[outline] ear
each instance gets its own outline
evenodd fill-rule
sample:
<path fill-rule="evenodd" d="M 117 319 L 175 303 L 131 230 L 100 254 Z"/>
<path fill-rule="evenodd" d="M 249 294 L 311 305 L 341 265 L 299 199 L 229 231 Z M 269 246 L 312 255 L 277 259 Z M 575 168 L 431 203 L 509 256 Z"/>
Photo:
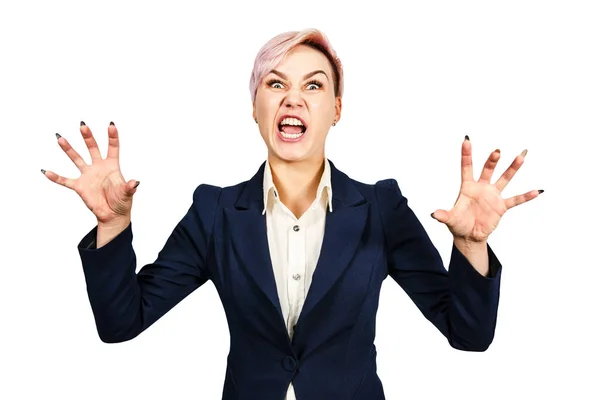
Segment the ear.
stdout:
<path fill-rule="evenodd" d="M 340 118 L 341 118 L 342 104 L 342 100 L 340 96 L 337 96 L 335 99 L 335 121 L 339 122 Z"/>
<path fill-rule="evenodd" d="M 252 108 L 252 117 L 255 121 L 257 119 L 256 114 L 256 107 L 255 103 L 253 103 Z"/>

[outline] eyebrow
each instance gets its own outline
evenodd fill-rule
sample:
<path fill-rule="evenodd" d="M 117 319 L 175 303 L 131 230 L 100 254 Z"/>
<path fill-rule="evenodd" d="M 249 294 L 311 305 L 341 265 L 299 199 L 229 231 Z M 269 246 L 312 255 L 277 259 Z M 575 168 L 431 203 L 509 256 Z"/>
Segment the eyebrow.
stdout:
<path fill-rule="evenodd" d="M 326 73 L 322 70 L 315 70 L 315 71 L 308 73 L 304 75 L 302 80 L 305 80 L 315 75 L 320 73 L 324 74 L 327 78 L 329 81 L 329 78 Z M 274 69 L 269 72 L 275 74 L 287 80 L 288 78 L 285 74 L 281 72 Z"/>

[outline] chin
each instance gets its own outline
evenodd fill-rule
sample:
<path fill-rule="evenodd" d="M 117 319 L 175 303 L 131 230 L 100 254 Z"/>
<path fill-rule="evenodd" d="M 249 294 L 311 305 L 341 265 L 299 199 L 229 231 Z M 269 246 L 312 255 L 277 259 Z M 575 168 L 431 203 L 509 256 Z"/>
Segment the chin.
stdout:
<path fill-rule="evenodd" d="M 273 155 L 279 159 L 286 162 L 296 162 L 303 161 L 309 158 L 308 152 L 304 151 L 298 151 L 299 149 L 294 150 L 286 149 L 282 149 L 273 149 Z"/>
<path fill-rule="evenodd" d="M 271 150 L 276 157 L 282 160 L 291 162 L 300 161 L 307 158 L 310 153 L 310 144 L 305 131 L 301 136 L 291 137 L 285 137 L 278 131 L 274 131 L 271 137 Z"/>
<path fill-rule="evenodd" d="M 308 160 L 315 157 L 315 154 L 319 153 L 314 147 L 314 143 L 312 139 L 310 130 L 307 130 L 300 135 L 290 136 L 284 136 L 277 128 L 271 133 L 270 140 L 270 144 L 269 149 L 272 155 L 281 160 L 287 162 L 298 162 Z"/>

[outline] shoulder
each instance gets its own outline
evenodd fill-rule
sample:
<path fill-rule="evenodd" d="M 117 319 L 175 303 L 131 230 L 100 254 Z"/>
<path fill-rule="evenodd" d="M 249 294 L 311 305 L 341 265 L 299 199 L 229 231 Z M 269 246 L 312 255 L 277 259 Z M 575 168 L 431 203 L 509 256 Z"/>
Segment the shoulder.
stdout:
<path fill-rule="evenodd" d="M 225 205 L 226 204 L 234 203 L 247 185 L 248 185 L 249 181 L 244 181 L 233 185 L 225 186 L 220 186 L 208 183 L 202 183 L 198 185 L 194 191 L 193 197 L 194 203 L 206 203 L 207 201 L 212 203 Z"/>
<path fill-rule="evenodd" d="M 231 185 L 220 186 L 208 183 L 203 183 L 197 186 L 194 192 L 194 202 L 201 203 L 204 207 L 209 203 L 216 208 L 225 208 L 240 207 L 245 208 L 252 205 L 256 202 L 262 201 L 263 197 L 262 192 L 263 188 L 262 179 L 257 173 L 254 177 Z"/>
<path fill-rule="evenodd" d="M 371 183 L 363 182 L 350 177 L 344 172 L 336 167 L 330 159 L 329 161 L 332 171 L 332 180 L 335 185 L 336 180 L 344 186 L 348 182 L 355 188 L 368 200 L 374 199 L 378 196 L 394 195 L 400 191 L 399 185 L 396 179 L 392 178 L 383 178 Z M 333 187 L 333 191 L 335 192 L 335 187 Z"/>
<path fill-rule="evenodd" d="M 371 183 L 367 183 L 355 180 L 356 179 L 349 178 L 356 187 L 363 192 L 367 191 L 373 193 L 377 193 L 375 192 L 390 190 L 395 191 L 393 190 L 399 189 L 399 185 L 396 179 L 390 178 L 381 179 Z"/>
<path fill-rule="evenodd" d="M 264 161 L 251 178 L 228 186 L 219 186 L 208 183 L 202 183 L 195 189 L 194 196 L 194 201 L 198 201 L 204 204 L 207 201 L 212 202 L 216 202 L 215 207 L 226 208 L 234 206 L 246 207 L 251 205 L 259 200 L 263 198 L 262 192 L 263 188 L 263 175 L 265 163 Z"/>
<path fill-rule="evenodd" d="M 348 177 L 348 179 L 352 184 L 365 198 L 368 202 L 375 202 L 382 206 L 387 204 L 394 205 L 401 201 L 405 201 L 406 200 L 402 194 L 398 181 L 393 178 L 384 178 L 371 183 L 362 182 Z"/>

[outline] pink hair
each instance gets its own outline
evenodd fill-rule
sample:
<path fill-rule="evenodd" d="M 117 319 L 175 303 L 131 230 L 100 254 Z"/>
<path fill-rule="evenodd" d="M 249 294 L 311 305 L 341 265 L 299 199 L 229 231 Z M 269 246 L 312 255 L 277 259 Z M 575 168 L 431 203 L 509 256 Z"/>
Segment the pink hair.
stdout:
<path fill-rule="evenodd" d="M 258 86 L 264 77 L 279 64 L 292 49 L 300 45 L 306 45 L 312 47 L 321 52 L 327 57 L 332 67 L 334 75 L 334 88 L 335 96 L 342 96 L 343 92 L 343 71 L 341 62 L 326 36 L 320 31 L 316 29 L 306 29 L 301 31 L 294 31 L 282 33 L 269 40 L 259 51 L 256 57 L 249 85 L 252 101 L 254 103 Z"/>

